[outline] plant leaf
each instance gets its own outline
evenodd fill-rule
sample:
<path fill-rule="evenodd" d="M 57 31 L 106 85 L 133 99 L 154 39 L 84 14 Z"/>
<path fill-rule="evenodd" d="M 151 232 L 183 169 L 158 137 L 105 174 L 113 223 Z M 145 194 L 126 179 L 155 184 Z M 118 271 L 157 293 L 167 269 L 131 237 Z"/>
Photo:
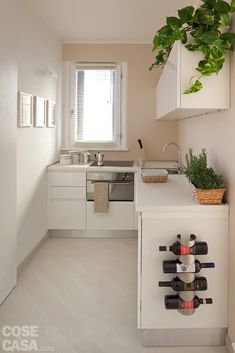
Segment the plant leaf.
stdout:
<path fill-rule="evenodd" d="M 223 50 L 222 51 L 219 47 L 213 46 L 210 50 L 210 59 L 212 59 L 216 61 L 221 61 L 221 62 L 223 61 L 224 63 L 225 56 Z"/>
<path fill-rule="evenodd" d="M 210 62 L 206 60 L 201 60 L 199 63 L 197 68 L 195 69 L 203 75 L 206 76 L 210 76 L 213 72 L 214 74 L 214 69 Z"/>
<path fill-rule="evenodd" d="M 223 52 L 224 52 L 224 41 L 222 39 L 218 39 L 213 42 L 213 46 L 217 47 L 218 48 Z"/>
<path fill-rule="evenodd" d="M 212 10 L 214 8 L 216 1 L 217 0 L 202 0 L 207 7 Z"/>
<path fill-rule="evenodd" d="M 160 38 L 158 33 L 157 33 L 154 38 L 153 41 L 153 51 L 157 49 L 157 48 L 161 46 L 161 38 Z"/>
<path fill-rule="evenodd" d="M 235 38 L 235 33 L 229 32 L 227 32 L 220 35 L 221 39 L 223 39 L 223 40 L 232 42 Z"/>
<path fill-rule="evenodd" d="M 184 30 L 181 30 L 181 36 L 180 40 L 181 38 L 181 43 L 184 44 L 188 43 L 187 42 L 188 37 L 187 39 L 187 34 L 186 30 L 182 29 Z"/>
<path fill-rule="evenodd" d="M 193 21 L 199 24 L 209 25 L 213 25 L 214 23 L 214 14 L 210 9 L 201 7 L 197 9 L 194 16 L 194 17 Z"/>
<path fill-rule="evenodd" d="M 229 27 L 231 22 L 230 15 L 228 14 L 222 14 L 220 15 L 220 19 L 219 21 L 221 25 L 220 27 Z"/>
<path fill-rule="evenodd" d="M 170 17 L 167 17 L 166 21 L 167 25 L 174 29 L 177 28 L 177 29 L 181 27 L 181 23 L 179 19 L 177 17 L 173 17 L 174 16 Z"/>
<path fill-rule="evenodd" d="M 231 0 L 230 11 L 230 12 L 234 12 L 235 10 L 235 0 Z"/>
<path fill-rule="evenodd" d="M 189 88 L 184 91 L 184 95 L 185 94 L 195 93 L 201 90 L 203 86 L 201 82 L 198 80 L 196 80 Z"/>
<path fill-rule="evenodd" d="M 219 36 L 218 32 L 214 31 L 209 31 L 204 33 L 200 36 L 200 40 L 205 43 L 207 44 L 211 44 L 216 40 L 220 37 Z"/>
<path fill-rule="evenodd" d="M 188 7 L 183 8 L 180 10 L 178 10 L 178 14 L 181 22 L 181 24 L 188 23 L 190 23 L 192 20 L 193 19 L 194 7 L 190 6 L 186 6 Z"/>
<path fill-rule="evenodd" d="M 184 46 L 190 51 L 194 51 L 198 50 L 198 45 L 188 44 Z"/>
<path fill-rule="evenodd" d="M 226 2 L 222 0 L 217 0 L 217 1 L 214 7 L 214 11 L 218 14 L 221 15 L 219 14 L 225 13 L 223 14 L 228 14 L 230 11 L 230 5 Z"/>

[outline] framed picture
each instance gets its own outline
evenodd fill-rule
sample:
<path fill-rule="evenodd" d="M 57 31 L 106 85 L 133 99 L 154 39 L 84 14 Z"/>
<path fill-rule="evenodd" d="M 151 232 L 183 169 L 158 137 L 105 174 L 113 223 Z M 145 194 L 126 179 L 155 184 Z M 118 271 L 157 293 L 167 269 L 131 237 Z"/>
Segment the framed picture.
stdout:
<path fill-rule="evenodd" d="M 50 100 L 47 100 L 46 104 L 47 108 L 46 107 L 47 117 L 47 127 L 55 127 L 56 123 L 56 103 Z"/>
<path fill-rule="evenodd" d="M 33 123 L 33 96 L 29 94 L 19 91 L 18 94 L 18 127 L 31 127 Z"/>
<path fill-rule="evenodd" d="M 46 117 L 45 110 L 46 108 L 45 103 L 45 99 L 37 96 L 35 96 L 34 99 L 34 126 L 37 127 L 45 127 L 45 115 Z"/>

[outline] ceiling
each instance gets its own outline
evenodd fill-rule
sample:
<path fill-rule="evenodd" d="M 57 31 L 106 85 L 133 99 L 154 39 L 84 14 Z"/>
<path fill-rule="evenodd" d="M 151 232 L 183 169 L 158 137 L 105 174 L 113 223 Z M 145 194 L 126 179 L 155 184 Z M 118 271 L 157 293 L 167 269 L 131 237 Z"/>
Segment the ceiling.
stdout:
<path fill-rule="evenodd" d="M 196 0 L 39 0 L 26 0 L 36 11 L 49 26 L 61 39 L 64 42 L 99 43 L 151 43 L 156 30 L 164 24 L 166 16 L 176 15 L 178 9 L 188 5 L 195 5 Z"/>

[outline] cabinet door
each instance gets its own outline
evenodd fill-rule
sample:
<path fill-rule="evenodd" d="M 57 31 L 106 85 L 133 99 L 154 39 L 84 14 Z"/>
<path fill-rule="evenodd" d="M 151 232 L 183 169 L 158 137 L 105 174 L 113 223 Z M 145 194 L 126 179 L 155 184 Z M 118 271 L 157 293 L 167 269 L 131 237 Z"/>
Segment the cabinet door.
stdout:
<path fill-rule="evenodd" d="M 172 111 L 176 109 L 180 106 L 180 102 L 179 98 L 180 98 L 179 92 L 180 88 L 180 79 L 179 62 L 180 48 L 176 45 L 173 47 L 169 57 L 166 63 L 158 83 L 156 89 L 156 118 L 158 119 L 162 117 Z"/>
<path fill-rule="evenodd" d="M 48 208 L 49 216 L 49 223 L 48 228 L 51 229 L 86 229 L 86 201 L 77 199 L 49 199 L 49 210 Z"/>
<path fill-rule="evenodd" d="M 109 202 L 109 207 L 108 212 L 103 214 L 94 212 L 94 202 L 87 202 L 87 229 L 94 230 L 134 230 L 134 202 Z"/>
<path fill-rule="evenodd" d="M 202 218 L 192 219 L 172 219 L 168 218 L 162 219 L 142 219 L 142 264 L 141 287 L 141 295 L 142 307 L 140 317 L 140 328 L 145 329 L 190 328 L 204 328 L 227 327 L 227 297 L 228 275 L 227 263 L 228 255 L 228 247 L 227 218 L 218 217 L 206 218 L 202 216 Z M 162 270 L 162 260 L 177 259 L 174 254 L 166 252 L 158 252 L 159 245 L 171 245 L 176 239 L 176 234 L 189 235 L 192 233 L 196 234 L 198 241 L 207 241 L 209 250 L 208 255 L 196 256 L 200 262 L 215 262 L 215 269 L 202 269 L 198 275 L 206 276 L 208 283 L 208 291 L 197 292 L 198 296 L 204 298 L 213 298 L 213 305 L 201 305 L 192 316 L 185 316 L 181 314 L 176 310 L 166 310 L 164 304 L 164 296 L 168 294 L 176 294 L 171 288 L 158 288 L 158 281 L 170 281 L 176 274 L 164 274 Z"/>
<path fill-rule="evenodd" d="M 196 93 L 192 94 L 184 94 L 185 89 L 190 85 L 190 78 L 195 75 L 198 75 L 198 73 L 195 69 L 198 65 L 199 61 L 202 59 L 203 55 L 198 52 L 191 52 L 186 49 L 183 45 L 177 44 L 180 45 L 181 55 L 180 72 L 181 70 L 181 85 L 180 89 L 181 99 L 181 108 L 186 109 L 199 109 L 198 114 L 200 114 L 200 109 L 205 111 L 205 109 L 211 110 L 224 109 L 230 109 L 230 59 L 229 54 L 226 55 L 226 59 L 222 69 L 218 74 L 214 74 L 210 76 L 205 76 L 200 80 L 203 84 L 203 89 Z"/>

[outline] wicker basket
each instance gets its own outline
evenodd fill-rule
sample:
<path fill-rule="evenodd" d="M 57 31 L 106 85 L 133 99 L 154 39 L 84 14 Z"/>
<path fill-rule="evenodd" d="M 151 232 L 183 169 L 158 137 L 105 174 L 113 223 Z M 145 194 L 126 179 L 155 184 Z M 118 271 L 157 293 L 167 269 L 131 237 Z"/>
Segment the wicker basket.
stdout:
<path fill-rule="evenodd" d="M 167 181 L 168 175 L 156 176 L 143 176 L 142 174 L 142 179 L 144 183 L 163 183 Z"/>
<path fill-rule="evenodd" d="M 220 189 L 194 189 L 193 192 L 197 198 L 200 204 L 205 204 L 210 205 L 217 204 L 221 204 L 222 202 L 223 197 L 226 190 L 227 189 L 222 188 Z"/>

